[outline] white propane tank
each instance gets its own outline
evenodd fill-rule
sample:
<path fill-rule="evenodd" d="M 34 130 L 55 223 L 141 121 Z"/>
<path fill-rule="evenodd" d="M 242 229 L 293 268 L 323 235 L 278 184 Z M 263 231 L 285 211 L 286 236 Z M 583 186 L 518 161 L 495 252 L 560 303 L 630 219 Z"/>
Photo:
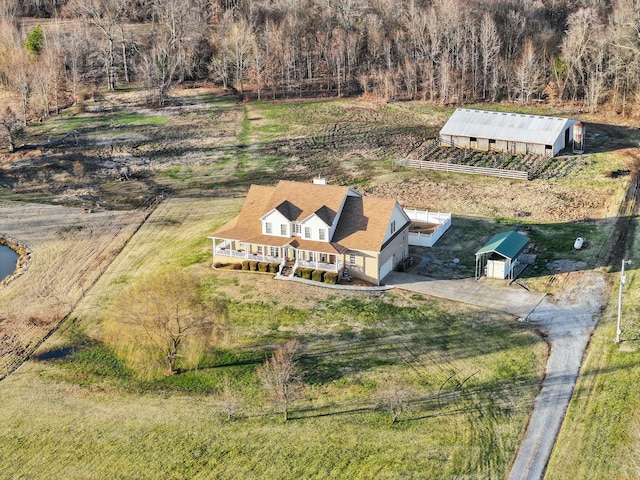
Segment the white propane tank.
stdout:
<path fill-rule="evenodd" d="M 580 250 L 582 248 L 584 241 L 585 240 L 581 237 L 579 237 L 575 240 L 573 248 L 576 250 Z"/>

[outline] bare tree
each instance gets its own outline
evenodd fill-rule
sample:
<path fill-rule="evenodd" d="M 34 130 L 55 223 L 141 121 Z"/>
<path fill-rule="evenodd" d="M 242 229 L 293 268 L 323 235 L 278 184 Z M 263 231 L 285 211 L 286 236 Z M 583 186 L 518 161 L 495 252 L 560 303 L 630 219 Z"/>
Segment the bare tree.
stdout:
<path fill-rule="evenodd" d="M 491 73 L 497 68 L 496 64 L 501 47 L 501 43 L 496 25 L 489 13 L 485 13 L 480 26 L 480 51 L 482 59 L 482 64 L 483 86 L 482 95 L 486 100 L 488 81 L 489 83 Z M 496 92 L 494 91 L 491 98 L 495 101 Z"/>
<path fill-rule="evenodd" d="M 9 147 L 9 151 L 11 152 L 15 151 L 15 133 L 20 124 L 19 120 L 17 116 L 13 110 L 8 106 L 0 113 L 0 126 L 2 126 L 5 132 L 8 141 Z"/>
<path fill-rule="evenodd" d="M 220 395 L 220 405 L 226 414 L 228 422 L 235 417 L 242 406 L 242 398 L 240 392 L 232 384 L 228 376 L 225 376 L 223 382 L 222 389 Z"/>
<path fill-rule="evenodd" d="M 171 274 L 147 279 L 120 303 L 119 308 L 124 322 L 134 327 L 134 332 L 140 329 L 153 350 L 162 356 L 167 367 L 166 375 L 170 375 L 178 372 L 178 359 L 184 356 L 197 357 L 197 353 L 216 343 L 227 326 L 228 306 L 223 298 L 205 299 L 200 295 L 198 281 L 192 276 L 182 273 Z"/>
<path fill-rule="evenodd" d="M 396 423 L 400 415 L 408 410 L 408 402 L 413 392 L 405 385 L 401 381 L 397 375 L 391 375 L 386 377 L 383 384 L 379 386 L 378 393 L 380 401 L 385 408 L 390 411 L 392 423 Z"/>
<path fill-rule="evenodd" d="M 182 0 L 154 0 L 153 5 L 153 14 L 154 22 L 149 45 L 143 55 L 144 71 L 147 84 L 152 85 L 157 91 L 158 104 L 164 105 L 171 87 L 177 83 L 182 82 L 190 72 L 193 63 L 191 57 L 196 36 L 191 33 L 202 27 L 196 23 L 196 12 L 192 11 L 190 3 Z"/>
<path fill-rule="evenodd" d="M 289 411 L 291 402 L 297 398 L 300 390 L 300 377 L 296 361 L 296 356 L 300 349 L 299 341 L 291 340 L 284 345 L 279 347 L 274 351 L 273 356 L 264 363 L 257 371 L 258 376 L 264 388 L 269 395 L 273 403 L 282 413 L 285 421 L 289 420 Z"/>
<path fill-rule="evenodd" d="M 115 89 L 116 79 L 116 58 L 117 54 L 115 46 L 117 31 L 120 23 L 125 16 L 128 0 L 70 0 L 66 7 L 67 14 L 72 17 L 79 15 L 89 24 L 95 26 L 103 35 L 107 43 L 106 49 L 104 53 L 104 65 L 108 89 L 112 91 Z"/>
<path fill-rule="evenodd" d="M 518 83 L 518 96 L 520 101 L 525 103 L 529 102 L 533 94 L 540 91 L 542 87 L 542 82 L 543 76 L 540 67 L 540 63 L 532 43 L 527 40 L 520 62 L 516 68 L 516 76 Z"/>

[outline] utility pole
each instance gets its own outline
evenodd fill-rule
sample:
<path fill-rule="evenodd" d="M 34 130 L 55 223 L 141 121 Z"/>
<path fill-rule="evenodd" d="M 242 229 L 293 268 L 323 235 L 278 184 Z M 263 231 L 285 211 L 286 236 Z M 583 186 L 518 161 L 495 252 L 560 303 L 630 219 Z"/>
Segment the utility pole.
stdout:
<path fill-rule="evenodd" d="M 622 303 L 622 299 L 623 287 L 626 282 L 626 276 L 624 273 L 625 268 L 625 264 L 631 264 L 631 260 L 626 260 L 622 260 L 621 270 L 619 290 L 618 305 L 617 327 L 616 336 L 616 343 L 620 343 L 621 325 Z"/>

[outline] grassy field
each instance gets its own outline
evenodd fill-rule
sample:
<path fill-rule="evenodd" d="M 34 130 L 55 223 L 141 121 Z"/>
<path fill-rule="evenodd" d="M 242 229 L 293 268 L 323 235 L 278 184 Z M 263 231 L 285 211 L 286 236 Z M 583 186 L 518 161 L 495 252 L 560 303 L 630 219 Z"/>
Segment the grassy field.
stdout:
<path fill-rule="evenodd" d="M 341 294 L 321 288 L 274 280 L 268 275 L 210 270 L 206 234 L 238 211 L 240 200 L 178 200 L 164 202 L 143 226 L 73 314 L 27 364 L 1 383 L 0 396 L 0 476 L 40 478 L 57 474 L 69 478 L 433 478 L 502 478 L 513 456 L 540 381 L 547 347 L 535 332 L 502 314 L 399 292 L 380 294 Z M 119 319 L 109 306 L 141 278 L 185 268 L 201 278 L 211 290 L 230 299 L 230 330 L 220 345 L 206 356 L 198 369 L 170 377 L 140 377 L 116 355 L 119 345 L 112 328 Z M 265 400 L 254 371 L 275 346 L 295 337 L 302 343 L 303 396 L 293 405 L 291 421 L 285 423 Z M 391 377 L 410 391 L 409 408 L 395 425 L 380 401 L 380 393 Z M 237 418 L 226 422 L 219 393 L 227 377 L 243 401 Z"/>
<path fill-rule="evenodd" d="M 528 182 L 399 169 L 394 160 L 417 153 L 425 138 L 435 134 L 451 112 L 419 102 L 377 103 L 362 99 L 309 100 L 241 103 L 213 88 L 174 91 L 174 99 L 162 110 L 149 110 L 134 90 L 110 94 L 28 129 L 28 143 L 48 142 L 74 131 L 64 146 L 0 155 L 0 199 L 129 210 L 112 214 L 122 220 L 91 229 L 82 208 L 73 210 L 77 216 L 48 219 L 30 228 L 37 256 L 46 252 L 47 271 L 40 276 L 41 287 L 21 311 L 16 280 L 8 315 L 55 303 L 57 320 L 81 299 L 72 314 L 31 360 L 0 384 L 0 478 L 505 478 L 541 380 L 548 347 L 532 327 L 514 322 L 511 316 L 395 291 L 393 293 L 346 293 L 274 280 L 269 275 L 210 269 L 210 241 L 205 236 L 238 213 L 249 183 L 269 183 L 282 179 L 306 181 L 323 174 L 332 184 L 350 185 L 361 193 L 397 199 L 404 206 L 454 212 L 454 225 L 434 250 L 424 251 L 432 260 L 424 274 L 444 278 L 468 277 L 473 274 L 473 254 L 494 233 L 515 227 L 529 230 L 539 261 L 524 273 L 528 288 L 551 291 L 556 272 L 552 266 L 591 269 L 601 264 L 629 178 L 624 172 L 635 167 L 638 131 L 625 126 L 604 126 L 596 117 L 594 154 L 584 155 L 565 177 Z M 123 328 L 116 305 L 130 290 L 150 276 L 189 271 L 203 283 L 205 290 L 229 300 L 230 328 L 218 345 L 201 358 L 198 368 L 162 377 L 163 366 L 144 347 L 135 355 L 117 332 Z M 584 375 L 576 403 L 568 413 L 578 439 L 592 451 L 593 463 L 627 453 L 626 472 L 632 473 L 638 454 L 631 441 L 640 426 L 632 420 L 638 405 L 631 390 L 640 325 L 629 324 L 620 350 L 595 336 L 589 360 L 593 374 Z M 255 370 L 276 347 L 295 337 L 302 345 L 303 395 L 292 407 L 292 421 L 283 422 L 260 388 Z M 605 412 L 603 374 L 619 376 L 617 408 L 629 408 L 628 427 L 621 429 Z M 388 385 L 395 382 L 408 392 L 409 410 L 393 425 L 380 399 Z M 575 469 L 555 456 L 548 475 L 575 477 L 573 471 L 588 472 L 583 457 L 560 442 Z M 222 386 L 229 381 L 241 403 L 237 418 L 226 422 L 222 404 Z M 630 271 L 626 317 L 640 307 L 634 271 Z M 165 199 L 131 240 L 127 241 L 144 214 L 142 209 L 160 198 Z M 605 418 L 612 434 L 595 435 L 590 427 Z M 586 249 L 576 253 L 571 248 L 577 235 L 586 238 Z M 89 288 L 120 248 L 125 247 L 91 290 Z M 83 260 L 73 254 L 92 252 L 98 259 Z M 23 203 L 11 215 L 34 207 Z M 46 222 L 49 236 L 37 237 Z M 610 330 L 613 311 L 602 324 Z"/>
<path fill-rule="evenodd" d="M 640 253 L 639 236 L 637 232 L 628 258 L 634 262 L 626 268 L 627 283 L 624 287 L 621 344 L 615 344 L 617 317 L 618 283 L 612 291 L 611 299 L 591 340 L 568 412 L 546 474 L 545 479 L 586 478 L 638 478 L 640 474 L 640 392 L 637 387 L 640 376 L 640 278 L 637 264 Z M 612 280 L 619 281 L 619 273 L 612 273 Z M 619 272 L 619 266 L 613 270 Z"/>

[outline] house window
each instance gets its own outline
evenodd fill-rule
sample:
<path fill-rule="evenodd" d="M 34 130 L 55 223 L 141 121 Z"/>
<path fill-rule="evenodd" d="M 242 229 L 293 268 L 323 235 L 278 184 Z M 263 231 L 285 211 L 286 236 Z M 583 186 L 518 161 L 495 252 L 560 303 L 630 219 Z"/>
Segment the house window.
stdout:
<path fill-rule="evenodd" d="M 281 224 L 281 235 L 283 236 L 287 236 L 287 225 L 285 224 Z"/>
<path fill-rule="evenodd" d="M 304 232 L 304 237 L 307 239 L 311 238 L 311 228 L 309 227 L 305 227 Z"/>
<path fill-rule="evenodd" d="M 268 222 L 265 225 L 265 230 L 266 234 L 271 234 L 272 232 L 272 224 Z"/>
<path fill-rule="evenodd" d="M 302 228 L 301 224 L 297 223 L 295 223 L 294 226 L 294 234 L 299 235 L 301 234 L 301 230 Z"/>
<path fill-rule="evenodd" d="M 489 139 L 489 144 L 491 145 L 496 143 L 496 140 L 494 139 Z"/>
<path fill-rule="evenodd" d="M 355 253 L 351 253 L 349 256 L 349 264 L 352 265 L 356 265 L 356 255 Z"/>
<path fill-rule="evenodd" d="M 271 255 L 273 257 L 278 257 L 278 247 L 272 247 L 274 246 L 270 247 Z"/>
<path fill-rule="evenodd" d="M 320 262 L 325 263 L 327 263 L 327 255 L 323 253 L 320 256 Z"/>
<path fill-rule="evenodd" d="M 262 245 L 258 245 L 257 248 L 257 252 L 258 254 L 262 254 L 263 252 L 263 247 Z"/>
<path fill-rule="evenodd" d="M 326 233 L 325 229 L 321 229 L 323 228 L 319 229 L 319 240 L 325 240 L 325 233 Z"/>
<path fill-rule="evenodd" d="M 395 220 L 391 222 L 391 234 L 395 233 L 396 229 L 396 224 Z"/>
<path fill-rule="evenodd" d="M 309 252 L 308 255 L 309 261 L 312 262 L 316 262 L 317 260 L 317 256 L 316 252 Z"/>
<path fill-rule="evenodd" d="M 470 142 L 476 142 L 477 140 L 477 138 L 475 137 L 470 137 Z"/>

